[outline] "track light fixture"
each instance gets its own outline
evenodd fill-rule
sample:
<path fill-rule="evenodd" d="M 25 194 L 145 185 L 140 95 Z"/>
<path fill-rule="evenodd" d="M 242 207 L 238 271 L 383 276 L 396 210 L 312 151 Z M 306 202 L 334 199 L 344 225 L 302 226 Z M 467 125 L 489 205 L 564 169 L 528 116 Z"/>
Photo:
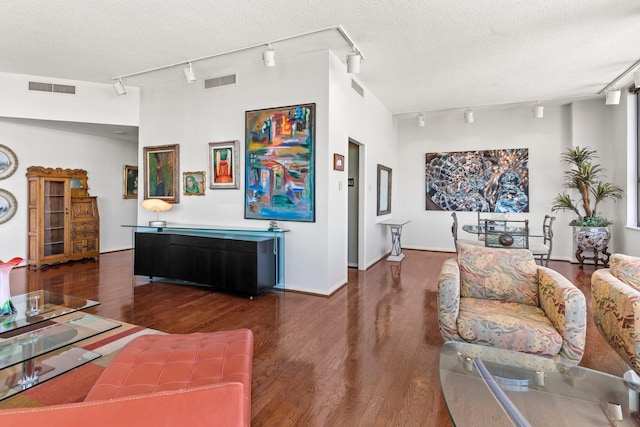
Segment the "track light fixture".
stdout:
<path fill-rule="evenodd" d="M 262 48 L 266 45 L 267 49 L 263 51 L 263 57 L 264 65 L 270 67 L 275 66 L 275 51 L 271 46 L 276 43 L 309 36 L 329 31 L 337 31 L 352 50 L 347 59 L 347 68 L 349 73 L 355 74 L 359 72 L 361 59 L 367 59 L 362 52 L 356 45 L 353 39 L 347 33 L 341 25 L 332 26 L 304 32 L 263 43 L 246 46 L 210 55 L 188 60 L 188 67 L 184 69 L 186 79 L 189 82 L 195 81 L 195 77 L 191 64 L 198 61 L 207 60 L 240 52 Z M 115 81 L 114 88 L 119 96 L 127 93 L 122 82 L 122 78 L 132 77 L 157 71 L 184 65 L 184 61 L 176 63 L 170 64 L 131 73 L 119 75 L 112 78 Z"/>
<path fill-rule="evenodd" d="M 621 90 L 617 89 L 611 89 L 605 92 L 606 101 L 606 105 L 618 105 L 620 101 L 621 95 Z"/>
<path fill-rule="evenodd" d="M 426 119 L 424 114 L 420 113 L 417 117 L 417 123 L 419 127 L 425 127 L 426 125 Z"/>
<path fill-rule="evenodd" d="M 466 109 L 464 113 L 464 119 L 466 124 L 474 123 L 474 113 L 472 109 Z"/>
<path fill-rule="evenodd" d="M 356 50 L 355 45 L 352 51 L 347 57 L 347 72 L 351 74 L 358 74 L 360 71 L 360 66 L 362 57 L 360 53 Z"/>
<path fill-rule="evenodd" d="M 538 102 L 537 101 L 532 110 L 533 112 L 534 118 L 540 119 L 544 117 L 544 106 L 542 105 Z"/>
<path fill-rule="evenodd" d="M 619 95 L 609 94 L 609 91 L 615 92 L 616 88 L 615 87 L 620 82 L 633 72 L 633 79 L 635 88 L 640 88 L 640 60 L 638 60 L 608 84 L 601 90 L 597 93 L 600 95 L 604 93 L 606 98 L 606 104 L 609 105 L 619 104 Z M 616 95 L 618 97 L 618 101 L 614 102 Z M 621 85 L 627 85 L 624 81 Z M 622 92 L 619 89 L 618 92 Z"/>
<path fill-rule="evenodd" d="M 126 89 L 123 83 L 121 78 L 119 78 L 113 85 L 115 92 L 118 96 L 124 95 L 128 94 L 127 93 Z"/>
<path fill-rule="evenodd" d="M 275 52 L 271 45 L 272 44 L 268 44 L 266 49 L 263 52 L 263 57 L 264 65 L 267 67 L 275 67 L 276 63 L 275 58 Z"/>
<path fill-rule="evenodd" d="M 195 73 L 194 73 L 191 62 L 188 62 L 188 66 L 183 70 L 187 83 L 192 83 L 196 81 Z"/>

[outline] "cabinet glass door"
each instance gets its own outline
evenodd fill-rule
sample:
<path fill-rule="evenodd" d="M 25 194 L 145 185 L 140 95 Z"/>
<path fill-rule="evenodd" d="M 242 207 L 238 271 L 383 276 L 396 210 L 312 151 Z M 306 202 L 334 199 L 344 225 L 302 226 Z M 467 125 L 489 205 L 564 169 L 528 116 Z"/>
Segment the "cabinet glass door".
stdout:
<path fill-rule="evenodd" d="M 43 214 L 44 227 L 43 225 L 44 256 L 64 255 L 66 246 L 65 241 L 66 197 L 66 190 L 65 192 L 66 181 L 44 180 L 44 187 Z"/>

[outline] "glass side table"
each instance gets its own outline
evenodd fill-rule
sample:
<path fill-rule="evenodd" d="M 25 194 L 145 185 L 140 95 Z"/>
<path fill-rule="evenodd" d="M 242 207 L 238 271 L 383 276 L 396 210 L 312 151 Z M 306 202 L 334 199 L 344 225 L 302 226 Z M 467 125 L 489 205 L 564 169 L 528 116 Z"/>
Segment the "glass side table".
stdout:
<path fill-rule="evenodd" d="M 100 357 L 100 354 L 71 346 L 84 340 L 122 326 L 120 324 L 101 317 L 88 314 L 83 314 L 58 322 L 51 322 L 40 328 L 13 336 L 0 342 L 0 382 L 4 382 L 0 387 L 0 400 L 5 399 L 31 387 L 62 374 Z"/>
<path fill-rule="evenodd" d="M 456 426 L 476 426 L 480 425 L 503 426 L 552 426 L 573 425 L 577 426 L 598 425 L 635 426 L 640 423 L 639 398 L 640 384 L 615 376 L 571 364 L 537 356 L 491 347 L 451 341 L 445 343 L 441 350 L 439 366 L 441 387 L 451 419 Z"/>
<path fill-rule="evenodd" d="M 3 334 L 13 331 L 19 334 L 19 329 L 75 312 L 99 305 L 99 302 L 87 299 L 52 292 L 44 290 L 40 290 L 10 297 L 18 312 L 8 315 L 0 316 L 0 339 L 7 336 Z M 29 307 L 30 302 L 33 304 L 36 300 L 38 305 Z"/>

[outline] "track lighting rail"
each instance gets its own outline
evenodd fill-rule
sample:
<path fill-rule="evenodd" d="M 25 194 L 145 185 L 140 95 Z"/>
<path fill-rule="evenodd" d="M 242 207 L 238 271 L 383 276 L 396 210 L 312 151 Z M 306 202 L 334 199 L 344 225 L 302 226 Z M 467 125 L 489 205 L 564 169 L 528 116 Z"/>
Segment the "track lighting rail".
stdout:
<path fill-rule="evenodd" d="M 197 58 L 190 59 L 131 73 L 113 77 L 112 80 L 119 82 L 124 78 L 136 76 L 175 67 L 182 66 L 187 64 L 210 59 L 222 56 L 245 51 L 267 46 L 293 39 L 329 31 L 337 31 L 353 50 L 351 51 L 360 55 L 362 59 L 366 59 L 364 55 L 346 31 L 341 25 L 337 25 L 309 31 L 265 42 L 233 49 L 218 53 Z"/>

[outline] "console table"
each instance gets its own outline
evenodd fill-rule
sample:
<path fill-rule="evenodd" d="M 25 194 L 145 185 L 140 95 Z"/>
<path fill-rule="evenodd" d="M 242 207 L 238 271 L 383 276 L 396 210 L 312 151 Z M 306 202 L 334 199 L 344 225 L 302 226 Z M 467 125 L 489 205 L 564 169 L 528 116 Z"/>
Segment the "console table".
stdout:
<path fill-rule="evenodd" d="M 400 241 L 403 226 L 412 221 L 409 220 L 387 220 L 379 222 L 379 224 L 385 225 L 389 226 L 391 234 L 392 240 L 392 248 L 391 253 L 387 259 L 389 261 L 400 261 L 404 258 L 404 254 L 402 253 L 401 240 Z"/>
<path fill-rule="evenodd" d="M 247 294 L 252 297 L 269 288 L 284 288 L 284 233 L 288 230 L 276 229 L 269 230 L 181 225 L 171 225 L 160 227 L 123 225 L 134 229 L 134 274 L 180 280 L 206 285 L 222 290 Z"/>

